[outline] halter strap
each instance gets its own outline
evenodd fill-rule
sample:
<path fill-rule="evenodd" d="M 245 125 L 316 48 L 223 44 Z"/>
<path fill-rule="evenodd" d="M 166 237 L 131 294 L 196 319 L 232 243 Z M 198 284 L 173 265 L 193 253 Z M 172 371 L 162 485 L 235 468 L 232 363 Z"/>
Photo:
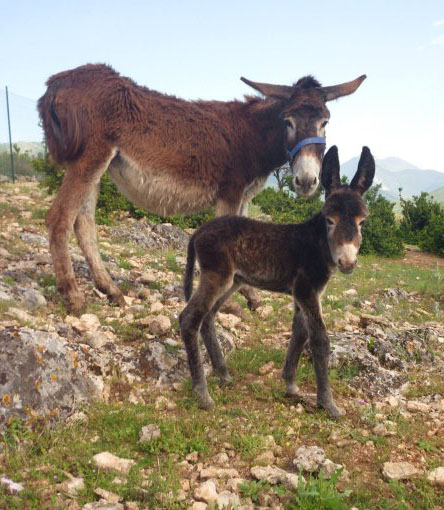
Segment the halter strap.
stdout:
<path fill-rule="evenodd" d="M 294 158 L 297 154 L 305 145 L 314 144 L 325 144 L 326 142 L 326 138 L 324 137 L 310 137 L 302 140 L 293 147 L 293 149 L 287 151 L 288 156 L 290 161 L 294 159 Z"/>

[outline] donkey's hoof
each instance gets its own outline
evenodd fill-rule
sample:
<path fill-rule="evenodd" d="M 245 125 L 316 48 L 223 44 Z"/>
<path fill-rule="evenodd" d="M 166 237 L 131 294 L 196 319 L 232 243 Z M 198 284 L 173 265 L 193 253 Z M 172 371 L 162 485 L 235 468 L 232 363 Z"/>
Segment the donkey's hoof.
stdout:
<path fill-rule="evenodd" d="M 125 307 L 126 305 L 126 301 L 125 301 L 123 293 L 122 294 L 119 290 L 119 293 L 116 293 L 108 295 L 108 299 L 110 302 L 122 307 Z"/>
<path fill-rule="evenodd" d="M 68 313 L 72 315 L 79 316 L 83 310 L 85 306 L 85 300 L 83 296 L 79 295 L 80 296 L 71 297 L 66 300 L 66 306 Z"/>
<path fill-rule="evenodd" d="M 346 414 L 344 410 L 336 405 L 333 401 L 328 403 L 318 403 L 318 407 L 324 408 L 329 415 L 334 418 L 338 418 L 345 415 Z"/>

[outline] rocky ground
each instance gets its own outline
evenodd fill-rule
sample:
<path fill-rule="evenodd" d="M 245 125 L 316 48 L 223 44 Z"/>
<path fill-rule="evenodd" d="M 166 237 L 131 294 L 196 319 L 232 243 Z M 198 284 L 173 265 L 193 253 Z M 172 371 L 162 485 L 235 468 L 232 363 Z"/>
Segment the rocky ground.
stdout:
<path fill-rule="evenodd" d="M 444 271 L 438 260 L 435 266 L 362 257 L 353 278 L 335 275 L 324 297 L 325 318 L 332 337 L 331 376 L 335 396 L 348 415 L 335 422 L 313 406 L 314 380 L 309 351 L 303 358 L 299 373 L 301 396 L 286 400 L 280 372 L 290 333 L 292 306 L 288 297 L 262 292 L 263 305 L 254 312 L 249 311 L 239 295 L 218 314 L 218 335 L 234 376 L 233 386 L 220 389 L 210 377 L 210 390 L 218 406 L 210 412 L 199 411 L 190 391 L 185 353 L 178 330 L 177 318 L 184 305 L 181 284 L 188 234 L 169 224 L 156 225 L 123 217 L 111 226 L 99 226 L 100 250 L 111 275 L 126 293 L 127 308 L 115 308 L 92 286 L 87 265 L 74 241 L 71 246 L 75 269 L 88 303 L 81 317 L 68 316 L 56 289 L 43 220 L 50 202 L 36 183 L 1 184 L 0 192 L 0 481 L 0 508 L 133 509 L 155 508 L 176 509 L 331 508 L 444 509 L 444 335 L 442 290 Z"/>

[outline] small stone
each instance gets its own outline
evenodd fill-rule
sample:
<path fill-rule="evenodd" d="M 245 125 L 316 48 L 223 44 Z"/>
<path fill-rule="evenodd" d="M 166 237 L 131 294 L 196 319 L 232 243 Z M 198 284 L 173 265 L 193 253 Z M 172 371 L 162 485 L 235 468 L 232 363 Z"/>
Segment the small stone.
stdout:
<path fill-rule="evenodd" d="M 199 485 L 194 491 L 194 495 L 195 499 L 209 503 L 216 500 L 218 495 L 215 483 L 211 480 L 207 480 Z"/>
<path fill-rule="evenodd" d="M 274 453 L 270 450 L 268 450 L 258 455 L 254 460 L 256 463 L 268 465 L 273 463 L 275 461 L 275 457 Z"/>
<path fill-rule="evenodd" d="M 444 488 L 444 466 L 441 466 L 429 472 L 427 476 L 428 481 L 433 485 L 439 486 Z"/>
<path fill-rule="evenodd" d="M 233 468 L 227 468 L 207 467 L 209 468 L 202 469 L 200 473 L 200 479 L 208 479 L 212 478 L 223 479 L 236 478 L 240 476 L 237 470 Z"/>
<path fill-rule="evenodd" d="M 227 329 L 232 329 L 236 327 L 241 321 L 241 319 L 235 315 L 231 314 L 226 314 L 219 312 L 217 317 L 218 321 L 221 325 L 223 327 Z"/>
<path fill-rule="evenodd" d="M 136 463 L 134 460 L 120 458 L 114 455 L 109 452 L 102 452 L 93 456 L 93 461 L 96 466 L 100 469 L 107 471 L 113 471 L 124 474 L 128 474 L 131 469 Z"/>
<path fill-rule="evenodd" d="M 243 310 L 241 305 L 235 301 L 231 300 L 229 300 L 221 307 L 220 311 L 226 314 L 231 314 L 241 318 L 243 317 Z"/>
<path fill-rule="evenodd" d="M 41 293 L 36 290 L 31 288 L 31 289 L 26 290 L 24 294 L 24 298 L 25 304 L 33 308 L 42 307 L 43 307 L 47 306 L 47 302 L 45 298 Z"/>
<path fill-rule="evenodd" d="M 100 322 L 98 318 L 95 314 L 83 314 L 79 318 L 69 315 L 65 318 L 65 322 L 73 327 L 77 332 L 82 333 L 89 332 L 93 332 L 97 331 L 100 326 Z"/>
<path fill-rule="evenodd" d="M 229 458 L 226 452 L 221 452 L 214 457 L 214 463 L 221 465 L 224 465 L 229 463 Z"/>
<path fill-rule="evenodd" d="M 335 472 L 343 468 L 344 467 L 340 464 L 336 464 L 331 461 L 332 460 L 326 459 L 320 468 L 320 473 L 325 479 L 329 479 L 333 476 Z"/>
<path fill-rule="evenodd" d="M 217 497 L 216 502 L 219 510 L 226 509 L 238 508 L 240 504 L 240 500 L 238 495 L 232 493 L 227 490 L 223 490 Z"/>
<path fill-rule="evenodd" d="M 197 451 L 193 451 L 186 456 L 186 460 L 189 462 L 193 463 L 197 463 L 198 461 L 199 455 Z"/>
<path fill-rule="evenodd" d="M 357 290 L 353 288 L 351 288 L 342 292 L 343 296 L 357 296 L 358 294 Z"/>
<path fill-rule="evenodd" d="M 300 470 L 310 472 L 314 472 L 318 470 L 320 466 L 324 463 L 325 459 L 325 453 L 323 449 L 317 446 L 307 446 L 303 445 L 296 452 L 296 456 L 293 461 L 293 464 Z"/>
<path fill-rule="evenodd" d="M 147 317 L 139 321 L 140 325 L 147 326 L 149 333 L 155 335 L 163 335 L 167 333 L 171 328 L 171 322 L 169 317 L 163 315 L 159 315 L 154 317 Z"/>
<path fill-rule="evenodd" d="M 292 473 L 288 473 L 284 470 L 278 467 L 269 465 L 265 467 L 259 466 L 253 466 L 250 471 L 253 477 L 258 480 L 262 480 L 267 482 L 273 485 L 281 483 L 291 488 L 297 488 L 298 484 L 298 475 Z"/>
<path fill-rule="evenodd" d="M 415 401 L 408 401 L 406 405 L 407 410 L 411 412 L 415 412 L 426 413 L 430 412 L 430 406 L 427 404 L 421 402 Z"/>
<path fill-rule="evenodd" d="M 208 509 L 208 505 L 206 503 L 202 502 L 196 502 L 198 501 L 194 502 L 190 508 L 192 509 L 190 510 L 206 510 Z"/>
<path fill-rule="evenodd" d="M 393 396 L 389 396 L 387 399 L 387 403 L 391 406 L 389 407 L 395 408 L 399 407 L 399 399 Z"/>
<path fill-rule="evenodd" d="M 261 375 L 265 375 L 271 373 L 274 368 L 274 362 L 272 361 L 270 361 L 263 365 L 259 368 L 259 372 Z"/>
<path fill-rule="evenodd" d="M 172 410 L 176 408 L 176 404 L 172 401 L 163 396 L 160 396 L 156 399 L 155 404 L 155 409 L 158 410 Z"/>
<path fill-rule="evenodd" d="M 156 313 L 162 310 L 164 307 L 163 303 L 159 301 L 155 301 L 157 302 L 152 303 L 150 307 L 150 312 L 152 313 Z"/>
<path fill-rule="evenodd" d="M 116 503 L 120 501 L 121 497 L 121 496 L 115 493 L 106 490 L 101 488 L 96 488 L 95 490 L 94 488 L 94 493 L 104 499 L 109 503 Z"/>
<path fill-rule="evenodd" d="M 233 479 L 229 479 L 226 484 L 227 489 L 233 492 L 238 492 L 239 490 L 239 485 L 245 482 L 246 481 L 242 478 L 231 478 Z"/>
<path fill-rule="evenodd" d="M 159 427 L 157 425 L 153 424 L 149 424 L 149 425 L 142 427 L 142 428 L 139 435 L 139 442 L 142 443 L 150 442 L 161 437 L 161 431 Z"/>
<path fill-rule="evenodd" d="M 109 503 L 102 499 L 101 501 L 95 502 L 85 504 L 82 508 L 82 510 L 124 510 L 124 508 L 123 504 L 119 503 Z"/>
<path fill-rule="evenodd" d="M 256 311 L 261 318 L 265 318 L 269 316 L 274 310 L 272 306 L 270 305 L 264 305 L 266 306 L 262 306 L 258 307 Z"/>
<path fill-rule="evenodd" d="M 143 288 L 138 293 L 138 295 L 139 299 L 146 300 L 148 300 L 150 297 L 151 293 L 149 289 Z"/>
<path fill-rule="evenodd" d="M 142 274 L 139 279 L 140 283 L 144 284 L 148 284 L 157 282 L 158 278 L 156 274 L 152 271 L 147 271 Z"/>
<path fill-rule="evenodd" d="M 82 341 L 91 347 L 95 349 L 100 349 L 111 340 L 105 334 L 100 331 L 86 331 L 83 337 Z"/>
<path fill-rule="evenodd" d="M 89 420 L 88 419 L 87 415 L 83 412 L 81 411 L 77 411 L 67 418 L 67 423 L 71 423 L 80 422 L 85 423 Z"/>
<path fill-rule="evenodd" d="M 128 501 L 130 502 L 125 502 L 124 506 L 124 510 L 139 510 L 139 504 L 136 502 L 132 502 Z"/>
<path fill-rule="evenodd" d="M 419 471 L 416 467 L 411 464 L 407 462 L 385 462 L 383 468 L 383 477 L 387 480 L 401 480 L 408 479 L 415 475 L 419 473 Z"/>
<path fill-rule="evenodd" d="M 10 307 L 7 312 L 8 315 L 17 319 L 20 321 L 25 322 L 31 323 L 31 324 L 35 322 L 33 317 L 25 311 L 21 309 L 12 307 Z"/>
<path fill-rule="evenodd" d="M 69 496 L 73 497 L 77 496 L 79 491 L 81 491 L 85 488 L 84 479 L 82 478 L 77 478 L 73 477 L 57 485 L 57 489 L 63 492 Z"/>

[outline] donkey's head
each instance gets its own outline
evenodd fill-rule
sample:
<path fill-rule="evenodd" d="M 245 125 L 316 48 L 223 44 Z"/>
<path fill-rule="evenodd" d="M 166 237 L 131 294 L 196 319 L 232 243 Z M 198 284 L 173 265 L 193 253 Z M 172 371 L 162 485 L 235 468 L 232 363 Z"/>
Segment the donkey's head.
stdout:
<path fill-rule="evenodd" d="M 341 184 L 340 171 L 337 146 L 332 146 L 326 154 L 323 161 L 321 178 L 326 194 L 326 200 L 321 212 L 325 219 L 327 231 L 327 235 L 331 256 L 334 262 L 343 273 L 351 273 L 357 263 L 357 255 L 362 240 L 361 227 L 369 213 L 362 196 L 372 184 L 375 172 L 375 161 L 368 147 L 363 147 L 356 174 L 349 185 Z"/>
<path fill-rule="evenodd" d="M 338 85 L 326 87 L 321 87 L 320 83 L 311 76 L 302 77 L 293 87 L 254 82 L 241 77 L 244 82 L 267 97 L 279 100 L 281 109 L 281 116 L 285 124 L 285 138 L 286 150 L 293 177 L 294 188 L 299 195 L 309 196 L 317 189 L 325 146 L 325 128 L 329 120 L 330 113 L 326 106 L 326 102 L 355 92 L 366 76 L 364 75 L 352 81 Z"/>

